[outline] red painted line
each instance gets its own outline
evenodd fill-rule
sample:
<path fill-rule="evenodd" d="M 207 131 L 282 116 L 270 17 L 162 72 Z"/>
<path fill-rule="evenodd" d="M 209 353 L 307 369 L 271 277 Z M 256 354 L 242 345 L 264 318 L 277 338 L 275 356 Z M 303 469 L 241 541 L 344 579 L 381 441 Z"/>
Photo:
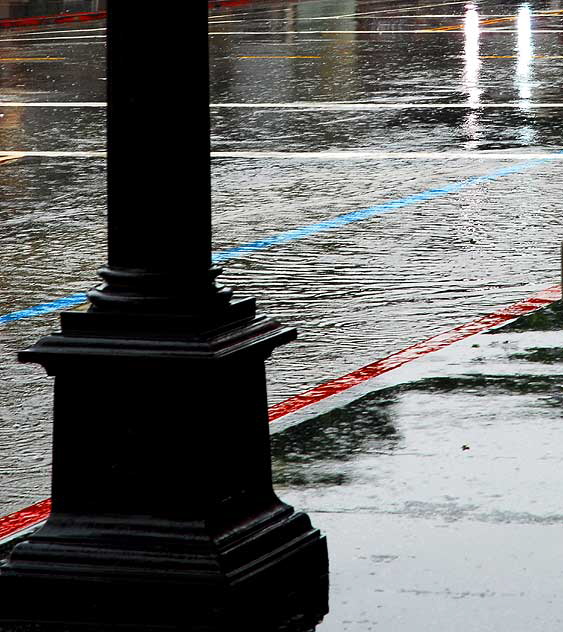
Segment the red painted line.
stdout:
<path fill-rule="evenodd" d="M 432 352 L 440 350 L 451 344 L 533 311 L 557 300 L 561 297 L 561 286 L 557 285 L 546 289 L 522 301 L 485 316 L 480 317 L 468 323 L 439 334 L 380 360 L 358 369 L 350 373 L 315 387 L 299 395 L 290 398 L 269 408 L 269 418 L 270 422 L 346 390 Z"/>
<path fill-rule="evenodd" d="M 227 7 L 240 6 L 247 4 L 249 4 L 255 0 L 208 0 L 208 9 L 223 7 Z"/>
<path fill-rule="evenodd" d="M 24 509 L 0 518 L 0 540 L 12 535 L 27 528 L 35 525 L 47 519 L 51 508 L 51 499 L 46 499 Z"/>
<path fill-rule="evenodd" d="M 346 375 L 318 386 L 269 408 L 269 416 L 270 422 L 334 395 L 432 352 L 442 349 L 451 344 L 536 310 L 561 298 L 561 285 L 556 285 L 548 288 L 524 300 L 493 313 L 478 318 L 466 324 L 456 327 L 354 371 Z M 38 524 L 47 519 L 51 508 L 51 499 L 46 499 L 27 508 L 0 518 L 0 541 L 25 529 Z"/>
<path fill-rule="evenodd" d="M 103 19 L 107 17 L 107 11 L 98 11 L 96 12 L 85 12 L 31 17 L 4 19 L 0 20 L 0 28 L 10 28 L 36 26 L 44 24 L 55 24 L 71 22 L 80 22 Z"/>

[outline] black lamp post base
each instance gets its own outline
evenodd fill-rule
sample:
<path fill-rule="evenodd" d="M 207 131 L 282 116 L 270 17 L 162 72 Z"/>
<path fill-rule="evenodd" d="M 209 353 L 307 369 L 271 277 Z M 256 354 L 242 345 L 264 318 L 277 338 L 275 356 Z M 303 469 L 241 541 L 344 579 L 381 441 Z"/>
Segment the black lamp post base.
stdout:
<path fill-rule="evenodd" d="M 52 512 L 45 526 L 14 549 L 6 566 L 0 569 L 1 621 L 6 620 L 6 603 L 15 621 L 92 625 L 94 629 L 174 630 L 245 631 L 309 630 L 327 610 L 327 542 L 304 515 L 279 500 L 272 487 L 264 358 L 278 345 L 295 337 L 295 331 L 254 312 L 253 300 L 232 301 L 223 318 L 101 313 L 76 311 L 63 314 L 61 332 L 48 336 L 20 355 L 22 360 L 41 363 L 55 379 Z"/>
<path fill-rule="evenodd" d="M 196 11 L 191 3 L 178 3 L 169 28 L 151 31 L 151 45 L 172 63 L 139 64 L 139 52 L 145 46 L 146 16 L 125 2 L 108 2 L 108 264 L 99 271 L 104 284 L 89 292 L 90 308 L 62 314 L 62 331 L 46 337 L 19 355 L 21 361 L 39 363 L 55 378 L 51 516 L 44 527 L 14 549 L 6 565 L 0 569 L 0 632 L 8 629 L 6 622 L 23 622 L 32 630 L 92 630 L 227 632 L 300 632 L 311 629 L 327 610 L 328 566 L 326 542 L 305 516 L 279 501 L 272 488 L 265 367 L 264 362 L 273 349 L 295 338 L 295 331 L 266 316 L 257 315 L 253 299 L 233 299 L 231 291 L 215 283 L 220 270 L 211 263 L 211 199 L 207 43 L 203 4 Z M 186 52 L 199 61 L 190 67 L 190 81 L 199 95 L 187 126 L 182 102 L 147 99 L 147 67 L 153 90 L 164 92 L 176 83 Z M 146 161 L 143 128 L 157 114 L 162 141 L 173 153 L 180 137 L 198 157 L 187 173 L 183 160 Z M 194 20 L 200 25 L 186 39 L 185 26 Z"/>
<path fill-rule="evenodd" d="M 17 547 L 7 568 L 2 570 L 3 618 L 19 622 L 92 626 L 95 630 L 114 629 L 129 626 L 135 630 L 185 630 L 223 632 L 238 630 L 262 632 L 284 630 L 299 632 L 313 629 L 327 611 L 328 563 L 325 539 L 312 527 L 306 515 L 281 506 L 226 533 L 211 536 L 205 524 L 171 524 L 142 517 L 117 527 L 119 520 L 109 521 L 105 527 L 99 517 L 72 519 L 65 525 L 55 518 L 30 540 Z"/>

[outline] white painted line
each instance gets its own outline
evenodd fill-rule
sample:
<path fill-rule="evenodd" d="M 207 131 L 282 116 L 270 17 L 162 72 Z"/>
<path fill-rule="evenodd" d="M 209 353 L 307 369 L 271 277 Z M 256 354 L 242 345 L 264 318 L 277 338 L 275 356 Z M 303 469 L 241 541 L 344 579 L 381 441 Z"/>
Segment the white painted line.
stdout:
<path fill-rule="evenodd" d="M 281 36 L 290 35 L 307 35 L 320 34 L 327 35 L 332 34 L 336 35 L 343 34 L 347 35 L 360 34 L 466 34 L 463 28 L 448 30 L 438 30 L 429 28 L 427 29 L 411 29 L 403 30 L 399 29 L 383 30 L 313 30 L 291 31 L 239 31 L 209 32 L 209 36 L 220 35 L 254 35 L 264 36 L 271 35 Z M 480 28 L 478 33 L 519 33 L 518 29 L 511 29 L 501 27 L 497 28 Z M 546 33 L 562 33 L 563 29 L 534 29 L 526 32 L 531 34 Z"/>
<path fill-rule="evenodd" d="M 247 23 L 251 20 L 233 19 L 229 19 L 231 20 L 215 20 L 209 23 L 212 24 L 221 24 L 240 23 L 244 22 Z M 254 22 L 259 21 L 266 21 L 270 22 L 274 20 L 263 18 L 261 19 L 252 20 Z M 287 22 L 287 19 L 284 19 L 280 18 L 275 20 L 275 21 L 280 21 Z"/>
<path fill-rule="evenodd" d="M 87 158 L 94 157 L 98 158 L 106 157 L 107 153 L 106 151 L 0 151 L 0 156 L 17 158 L 26 157 L 82 157 Z"/>
<path fill-rule="evenodd" d="M 463 14 L 423 14 L 419 15 L 388 15 L 377 18 L 378 20 L 401 19 L 455 19 L 460 20 L 460 25 L 466 16 Z M 517 18 L 514 16 L 503 14 L 479 14 L 479 21 L 497 18 Z M 546 17 L 561 18 L 563 15 L 555 14 L 530 13 L 530 18 L 539 17 Z M 336 18 L 297 18 L 300 20 L 307 21 L 310 19 L 317 19 L 315 20 L 325 19 L 329 20 L 334 19 L 339 19 L 340 15 Z M 267 20 L 270 21 L 280 21 L 283 19 L 279 18 L 275 20 Z M 349 16 L 342 16 L 344 18 L 348 20 Z"/>
<path fill-rule="evenodd" d="M 369 110 L 392 109 L 448 109 L 452 108 L 467 109 L 486 109 L 507 108 L 518 109 L 549 108 L 563 108 L 563 102 L 541 103 L 500 102 L 496 103 L 419 103 L 415 102 L 403 103 L 384 103 L 332 102 L 300 102 L 278 103 L 231 103 L 210 103 L 211 108 L 233 108 L 281 109 L 322 110 Z"/>
<path fill-rule="evenodd" d="M 24 108 L 28 107 L 55 108 L 60 108 L 69 107 L 74 108 L 78 107 L 95 108 L 106 108 L 108 103 L 102 102 L 4 102 L 0 101 L 0 109 L 5 108 Z"/>
<path fill-rule="evenodd" d="M 464 20 L 465 14 L 414 14 L 412 15 L 387 15 L 378 17 L 377 20 L 402 19 L 442 19 L 446 18 L 451 19 Z M 215 20 L 209 24 L 244 22 L 285 22 L 289 21 L 285 18 L 249 18 L 245 20 L 237 19 L 231 19 Z M 307 22 L 327 20 L 349 19 L 352 17 L 362 17 L 363 14 L 355 15 L 321 16 L 301 17 L 297 17 L 295 21 Z M 497 18 L 515 18 L 518 16 L 503 14 L 479 14 L 479 21 Z M 545 17 L 559 18 L 563 17 L 563 15 L 558 13 L 551 14 L 538 12 L 539 13 L 530 13 L 530 18 Z"/>
<path fill-rule="evenodd" d="M 10 38 L 0 39 L 0 43 L 3 42 L 25 42 L 23 41 L 38 42 L 56 40 L 66 40 L 89 39 L 106 39 L 106 35 L 89 35 L 87 36 L 80 36 L 58 37 L 51 37 L 21 38 Z"/>
<path fill-rule="evenodd" d="M 26 37 L 36 35 L 43 35 L 50 34 L 48 35 L 67 33 L 89 32 L 96 31 L 107 31 L 106 27 L 99 27 L 101 28 L 83 29 L 73 29 L 61 30 L 45 31 L 47 30 L 36 31 L 24 32 L 20 34 L 15 33 L 14 36 L 19 38 L 18 35 L 22 37 Z"/>
<path fill-rule="evenodd" d="M 349 160 L 366 159 L 379 160 L 383 159 L 420 160 L 466 159 L 491 160 L 521 160 L 536 159 L 563 160 L 563 154 L 543 152 L 539 153 L 488 152 L 484 151 L 450 152 L 400 152 L 366 151 L 286 152 L 280 151 L 217 151 L 210 154 L 212 158 L 281 159 L 287 158 L 298 159 L 331 160 Z"/>
<path fill-rule="evenodd" d="M 270 103 L 265 102 L 249 103 L 240 103 L 227 102 L 223 103 L 211 103 L 210 108 L 283 109 L 326 110 L 364 110 L 397 109 L 483 109 L 508 108 L 514 109 L 555 108 L 563 108 L 563 102 L 539 103 L 530 103 L 508 102 L 471 104 L 467 103 L 420 103 L 416 102 L 398 103 L 308 102 Z M 52 108 L 107 108 L 107 102 L 26 102 L 0 101 L 0 108 L 22 108 L 29 107 Z"/>
<path fill-rule="evenodd" d="M 447 18 L 457 19 L 461 21 L 465 18 L 465 14 L 414 14 L 412 15 L 387 15 L 377 18 L 381 20 L 394 19 L 409 19 L 432 18 L 440 19 Z M 518 16 L 503 14 L 479 14 L 479 20 L 485 20 L 493 18 L 515 18 Z M 550 17 L 559 18 L 563 17 L 563 14 L 554 14 L 537 12 L 535 13 L 531 12 L 529 17 Z M 343 18 L 347 19 L 352 16 L 337 16 L 333 17 L 299 18 L 297 19 L 306 21 L 310 19 L 325 19 L 330 20 Z M 274 20 L 282 20 L 282 17 Z"/>

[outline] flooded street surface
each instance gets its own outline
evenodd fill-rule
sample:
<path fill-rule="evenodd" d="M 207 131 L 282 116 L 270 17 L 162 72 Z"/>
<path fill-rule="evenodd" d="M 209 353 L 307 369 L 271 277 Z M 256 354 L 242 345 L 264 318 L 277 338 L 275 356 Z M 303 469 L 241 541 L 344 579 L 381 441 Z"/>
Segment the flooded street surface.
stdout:
<path fill-rule="evenodd" d="M 105 24 L 103 20 L 66 25 L 62 24 L 0 30 L 0 151 L 70 152 L 57 158 L 35 155 L 0 164 L 0 295 L 1 317 L 89 289 L 96 281 L 95 269 L 103 262 L 105 254 L 105 159 L 101 157 L 78 157 L 73 153 L 105 150 L 105 107 L 49 107 L 50 103 L 105 102 Z M 50 495 L 51 428 L 52 424 L 52 382 L 39 367 L 18 365 L 15 354 L 58 326 L 56 313 L 47 313 L 0 324 L 0 514 L 6 514 Z M 0 4 L 0 18 L 13 17 L 8 5 Z M 92 3 L 81 3 L 74 10 L 92 9 Z M 92 385 L 95 394 L 101 385 Z"/>
<path fill-rule="evenodd" d="M 563 0 L 454 2 L 363 0 L 209 2 L 211 146 L 215 261 L 225 269 L 220 279 L 240 296 L 255 295 L 260 309 L 299 329 L 298 340 L 276 351 L 267 364 L 271 406 L 438 334 L 515 303 L 560 282 L 562 140 Z M 434 359 L 414 378 L 335 408 L 307 423 L 272 430 L 274 480 L 281 498 L 310 513 L 313 524 L 327 534 L 331 564 L 331 611 L 318 632 L 366 632 L 370 630 L 560 631 L 556 585 L 561 584 L 560 507 L 557 475 L 561 465 L 558 433 L 561 415 L 560 334 L 528 331 L 525 340 L 508 331 L 458 342 L 437 354 L 446 370 Z M 81 304 L 105 258 L 106 172 L 104 156 L 106 119 L 105 19 L 6 28 L 3 18 L 25 17 L 13 3 L 0 3 L 0 517 L 50 496 L 52 383 L 40 367 L 17 364 L 16 353 L 57 328 L 58 310 Z M 147 161 L 182 160 L 187 174 L 172 212 L 199 212 L 190 175 L 190 116 L 186 99 L 186 120 L 178 122 L 179 157 L 159 155 L 159 121 L 152 120 L 139 132 L 146 140 Z M 179 99 L 191 78 L 188 59 L 166 94 L 154 94 L 147 75 L 147 99 Z M 104 384 L 101 376 L 84 407 L 103 400 Z M 159 56 L 151 47 L 151 29 L 167 26 L 147 20 L 146 55 Z M 98 11 L 104 2 L 72 3 L 71 11 Z M 43 3 L 57 13 L 60 3 Z"/>
<path fill-rule="evenodd" d="M 220 3 L 209 10 L 214 234 L 215 259 L 225 267 L 221 280 L 241 295 L 255 295 L 261 310 L 299 328 L 299 340 L 278 350 L 268 364 L 271 405 L 424 339 L 526 297 L 559 281 L 558 249 L 561 238 L 561 150 L 563 2 L 403 2 L 303 0 L 282 2 Z M 105 260 L 105 125 L 105 21 L 0 30 L 0 152 L 32 152 L 24 158 L 0 164 L 0 317 L 84 292 L 97 282 L 95 271 Z M 52 384 L 39 367 L 17 365 L 14 354 L 58 326 L 56 313 L 27 313 L 0 322 L 0 515 L 49 496 Z M 189 140 L 189 104 L 186 100 L 187 121 L 179 122 L 178 147 L 185 147 L 186 179 L 178 212 L 197 212 L 199 200 L 191 200 Z M 171 159 L 158 154 L 158 120 L 139 132 L 146 136 L 147 160 Z M 147 98 L 176 99 L 189 79 L 189 63 L 167 95 L 154 95 L 147 76 Z M 399 468 L 392 433 L 384 438 L 386 457 L 378 467 Z M 92 385 L 92 399 L 103 395 L 102 382 Z M 147 54 L 159 54 L 150 49 L 150 28 L 147 21 Z M 382 482 L 394 475 L 383 469 Z"/>
<path fill-rule="evenodd" d="M 210 23 L 214 215 L 217 250 L 228 249 L 300 228 L 302 234 L 275 245 L 227 255 L 224 279 L 240 290 L 257 296 L 263 309 L 298 327 L 299 341 L 277 351 L 270 369 L 270 401 L 275 402 L 498 307 L 513 302 L 557 280 L 561 213 L 556 207 L 562 164 L 554 160 L 527 164 L 526 154 L 552 155 L 561 150 L 561 49 L 563 6 L 560 2 L 460 3 L 302 2 L 298 3 L 251 3 L 244 7 L 212 11 Z M 376 207 L 370 218 L 316 231 L 317 224 Z M 455 189 L 458 184 L 480 175 L 486 180 Z M 428 198 L 428 193 L 449 186 L 455 191 Z M 505 168 L 516 168 L 514 173 L 497 176 Z M 378 208 L 392 201 L 397 207 Z"/>

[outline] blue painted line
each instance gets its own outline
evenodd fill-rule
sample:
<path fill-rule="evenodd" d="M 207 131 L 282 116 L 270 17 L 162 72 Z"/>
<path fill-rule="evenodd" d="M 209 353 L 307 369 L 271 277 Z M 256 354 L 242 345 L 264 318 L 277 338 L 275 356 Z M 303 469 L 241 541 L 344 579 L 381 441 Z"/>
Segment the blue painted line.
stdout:
<path fill-rule="evenodd" d="M 436 189 L 432 189 L 400 199 L 387 202 L 364 209 L 341 215 L 334 218 L 278 234 L 273 236 L 216 253 L 213 257 L 214 263 L 219 263 L 237 258 L 253 251 L 266 249 L 280 244 L 306 237 L 378 215 L 447 195 L 458 192 L 470 186 L 493 181 L 506 176 L 522 172 L 553 160 L 549 158 L 543 158 L 519 163 L 482 176 L 476 176 Z"/>
<path fill-rule="evenodd" d="M 52 312 L 84 303 L 87 300 L 86 293 L 80 293 L 46 303 L 40 304 L 30 308 L 13 312 L 0 316 L 0 324 L 4 324 L 10 322 L 25 319 Z"/>
<path fill-rule="evenodd" d="M 213 263 L 219 263 L 242 257 L 249 253 L 307 237 L 379 215 L 395 211 L 395 210 L 458 192 L 471 186 L 494 181 L 513 174 L 520 173 L 552 161 L 552 158 L 543 158 L 520 163 L 480 176 L 471 177 L 459 182 L 376 205 L 368 208 L 340 215 L 334 218 L 295 229 L 229 249 L 213 254 Z M 80 293 L 25 309 L 0 316 L 0 325 L 56 311 L 86 302 L 86 294 Z"/>

